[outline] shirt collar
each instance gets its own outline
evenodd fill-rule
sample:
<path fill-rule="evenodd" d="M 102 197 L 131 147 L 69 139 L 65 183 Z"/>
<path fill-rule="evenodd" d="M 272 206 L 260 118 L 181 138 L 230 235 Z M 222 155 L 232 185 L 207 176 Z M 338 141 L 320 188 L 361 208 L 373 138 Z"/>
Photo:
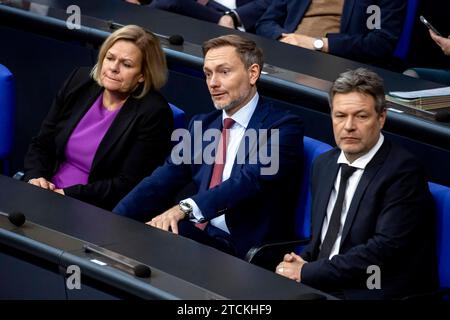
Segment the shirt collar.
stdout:
<path fill-rule="evenodd" d="M 259 95 L 257 91 L 256 93 L 251 100 L 234 114 L 230 117 L 227 116 L 225 111 L 223 111 L 222 116 L 222 124 L 224 119 L 228 118 L 232 118 L 235 122 L 237 124 L 246 129 L 251 118 L 255 110 L 259 100 Z"/>
<path fill-rule="evenodd" d="M 378 140 L 376 144 L 365 154 L 354 161 L 350 164 L 342 150 L 337 161 L 339 164 L 343 163 L 356 168 L 364 170 L 368 163 L 369 163 L 380 148 L 384 141 L 384 137 L 382 133 L 380 131 L 380 135 Z"/>

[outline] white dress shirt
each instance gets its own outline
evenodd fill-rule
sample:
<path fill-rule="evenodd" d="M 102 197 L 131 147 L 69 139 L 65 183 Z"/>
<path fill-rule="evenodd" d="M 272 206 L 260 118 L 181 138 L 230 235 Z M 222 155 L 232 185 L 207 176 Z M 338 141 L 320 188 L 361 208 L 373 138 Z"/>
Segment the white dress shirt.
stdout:
<path fill-rule="evenodd" d="M 246 30 L 242 22 L 238 13 L 235 9 L 237 9 L 236 0 L 216 0 L 214 1 L 228 8 L 235 13 L 239 20 L 241 24 L 240 26 L 236 26 L 237 29 L 243 32 L 246 32 Z"/>
<path fill-rule="evenodd" d="M 340 249 L 343 228 L 351 202 L 357 187 L 367 165 L 372 159 L 383 143 L 384 137 L 380 132 L 380 136 L 377 142 L 369 152 L 354 161 L 350 164 L 342 150 L 337 161 L 339 164 L 343 163 L 358 169 L 354 172 L 350 177 L 347 183 L 347 188 L 345 194 L 340 222 L 340 228 L 337 237 L 330 254 L 329 259 L 338 254 Z M 321 243 L 323 243 L 328 227 L 328 226 L 336 200 L 340 183 L 341 169 L 339 169 L 330 197 L 327 208 L 327 213 L 322 226 L 321 239 Z"/>
<path fill-rule="evenodd" d="M 241 141 L 245 133 L 245 131 L 258 103 L 259 95 L 257 92 L 252 99 L 243 107 L 230 117 L 235 121 L 235 122 L 229 130 L 229 134 L 224 169 L 222 177 L 222 182 L 228 179 L 230 176 Z M 226 223 L 224 214 L 211 220 L 210 223 L 214 226 L 228 233 L 230 233 Z M 190 204 L 193 208 L 193 214 L 197 220 L 193 222 L 197 222 L 204 217 L 203 216 L 200 209 L 194 201 L 190 198 L 183 200 Z M 222 124 L 224 119 L 228 117 L 223 110 L 222 117 Z"/>
<path fill-rule="evenodd" d="M 216 2 L 230 9 L 236 9 L 236 0 L 213 0 Z"/>

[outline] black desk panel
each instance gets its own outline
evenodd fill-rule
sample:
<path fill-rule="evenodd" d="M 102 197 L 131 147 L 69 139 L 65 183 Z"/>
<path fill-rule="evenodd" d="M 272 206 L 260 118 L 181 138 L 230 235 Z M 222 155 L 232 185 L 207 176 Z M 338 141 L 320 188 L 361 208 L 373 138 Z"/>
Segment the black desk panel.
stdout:
<path fill-rule="evenodd" d="M 56 288 L 64 281 L 64 269 L 70 265 L 79 265 L 82 274 L 92 281 L 88 283 L 90 290 L 99 290 L 107 295 L 110 288 L 124 294 L 110 294 L 117 297 L 130 296 L 153 299 L 304 299 L 306 294 L 313 293 L 322 294 L 319 291 L 277 275 L 271 272 L 186 238 L 156 229 L 84 203 L 4 176 L 0 176 L 0 211 L 7 212 L 20 211 L 26 215 L 27 221 L 22 227 L 11 226 L 6 217 L 0 216 L 0 255 L 6 256 L 9 266 L 36 265 L 37 274 L 49 273 Z M 92 253 L 86 253 L 83 249 L 84 244 L 97 245 L 147 265 L 153 270 L 150 278 L 142 279 L 131 274 L 127 268 L 105 258 Z M 73 290 L 67 290 L 68 297 L 79 298 L 81 294 Z M 40 280 L 32 278 L 33 272 L 28 272 L 29 287 Z M 107 263 L 105 267 L 94 263 L 90 259 L 97 259 Z M 7 297 L 8 293 L 0 286 L 0 296 Z M 60 276 L 55 270 L 55 266 L 62 268 Z M 23 260 L 23 264 L 14 264 L 14 260 Z M 5 267 L 5 258 L 0 263 Z M 49 267 L 46 263 L 54 264 Z"/>
<path fill-rule="evenodd" d="M 169 12 L 150 9 L 144 6 L 137 6 L 127 3 L 122 0 L 31 0 L 35 2 L 45 4 L 52 8 L 57 8 L 64 11 L 71 5 L 77 4 L 80 8 L 81 14 L 87 18 L 80 24 L 88 26 L 95 22 L 89 18 L 96 18 L 107 21 L 112 21 L 122 24 L 137 24 L 147 28 L 152 31 L 164 35 L 181 34 L 186 42 L 200 46 L 205 41 L 213 37 L 232 33 L 243 34 L 234 30 Z M 324 53 L 309 50 L 285 44 L 248 33 L 244 35 L 256 41 L 263 50 L 267 63 L 281 68 L 328 81 L 334 81 L 338 74 L 348 69 L 352 69 L 366 65 L 354 61 Z M 385 69 L 374 67 L 370 67 L 385 77 L 387 89 L 392 90 L 412 90 L 436 87 L 440 85 L 426 81 L 419 81 Z M 175 46 L 173 48 L 184 50 Z M 201 56 L 200 49 L 197 54 Z"/>

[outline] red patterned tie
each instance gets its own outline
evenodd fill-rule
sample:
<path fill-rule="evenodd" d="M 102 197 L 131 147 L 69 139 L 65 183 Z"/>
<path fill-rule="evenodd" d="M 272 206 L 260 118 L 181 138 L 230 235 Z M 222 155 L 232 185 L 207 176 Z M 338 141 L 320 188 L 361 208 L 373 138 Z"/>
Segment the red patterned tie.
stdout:
<path fill-rule="evenodd" d="M 216 186 L 222 182 L 222 177 L 226 159 L 226 153 L 229 134 L 228 130 L 232 127 L 235 122 L 232 118 L 229 118 L 224 119 L 224 123 L 220 139 L 217 150 L 212 176 L 210 181 L 209 188 L 210 189 Z M 202 230 L 206 227 L 207 222 L 203 223 L 199 223 L 195 225 Z"/>

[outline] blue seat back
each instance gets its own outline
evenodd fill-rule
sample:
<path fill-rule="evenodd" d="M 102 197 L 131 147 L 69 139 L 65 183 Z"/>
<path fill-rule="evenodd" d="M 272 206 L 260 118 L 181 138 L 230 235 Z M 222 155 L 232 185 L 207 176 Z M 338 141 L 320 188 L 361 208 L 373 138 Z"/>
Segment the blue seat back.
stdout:
<path fill-rule="evenodd" d="M 0 160 L 6 161 L 12 151 L 14 132 L 15 110 L 15 85 L 12 73 L 4 66 L 0 64 Z"/>
<path fill-rule="evenodd" d="M 170 103 L 169 104 L 169 105 L 172 111 L 174 118 L 174 129 L 183 128 L 187 127 L 186 126 L 186 121 L 185 112 L 179 108 L 174 105 Z"/>
<path fill-rule="evenodd" d="M 437 217 L 436 221 L 437 227 L 437 256 L 438 260 L 439 282 L 441 288 L 450 288 L 450 188 L 445 186 L 433 183 L 429 183 L 429 187 L 435 201 Z"/>
<path fill-rule="evenodd" d="M 394 56 L 400 59 L 404 60 L 407 58 L 409 51 L 412 34 L 414 23 L 415 25 L 418 4 L 418 0 L 407 0 L 407 10 L 405 20 L 403 26 L 402 32 L 398 41 L 397 46 L 394 52 Z"/>
<path fill-rule="evenodd" d="M 296 214 L 296 226 L 297 236 L 300 238 L 309 238 L 311 234 L 311 171 L 313 162 L 316 157 L 332 148 L 330 145 L 315 139 L 305 136 L 303 140 L 304 152 L 304 156 L 303 175 L 299 201 L 298 204 Z"/>

